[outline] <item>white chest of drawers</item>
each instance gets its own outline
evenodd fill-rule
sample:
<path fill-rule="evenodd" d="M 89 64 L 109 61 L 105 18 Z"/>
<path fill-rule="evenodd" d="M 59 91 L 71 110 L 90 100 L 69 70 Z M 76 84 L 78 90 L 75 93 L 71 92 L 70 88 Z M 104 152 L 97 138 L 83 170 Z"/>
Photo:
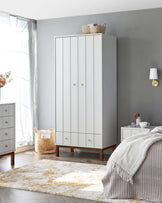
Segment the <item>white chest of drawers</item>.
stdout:
<path fill-rule="evenodd" d="M 8 103 L 10 104 L 4 103 L 6 104 L 0 104 L 0 156 L 11 155 L 11 165 L 14 165 L 14 161 L 15 143 L 15 104 L 13 103 Z"/>
<path fill-rule="evenodd" d="M 125 127 L 121 127 L 121 142 L 125 139 L 131 136 L 135 135 L 139 133 L 146 133 L 152 130 L 154 127 L 152 126 L 145 128 L 135 127 L 131 127 L 127 126 Z"/>

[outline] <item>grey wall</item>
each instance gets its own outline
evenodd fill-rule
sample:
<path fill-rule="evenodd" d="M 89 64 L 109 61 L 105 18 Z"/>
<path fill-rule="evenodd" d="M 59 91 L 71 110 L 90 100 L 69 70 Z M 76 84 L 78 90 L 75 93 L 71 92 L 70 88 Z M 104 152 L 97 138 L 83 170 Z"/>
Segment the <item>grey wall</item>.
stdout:
<path fill-rule="evenodd" d="M 38 21 L 38 57 L 39 79 L 39 128 L 54 128 L 54 54 L 53 37 L 56 35 L 81 34 L 81 25 L 95 22 L 101 24 L 107 22 L 107 29 L 106 33 L 117 36 L 118 40 L 118 88 L 118 127 L 126 125 L 133 121 L 133 114 L 136 112 L 140 112 L 143 120 L 147 120 L 153 125 L 162 125 L 162 72 L 160 76 L 160 86 L 156 88 L 151 86 L 151 81 L 148 80 L 149 68 L 156 66 L 162 71 L 162 8 L 156 9 L 115 13 L 97 15 L 93 15 L 77 17 L 43 20 Z"/>

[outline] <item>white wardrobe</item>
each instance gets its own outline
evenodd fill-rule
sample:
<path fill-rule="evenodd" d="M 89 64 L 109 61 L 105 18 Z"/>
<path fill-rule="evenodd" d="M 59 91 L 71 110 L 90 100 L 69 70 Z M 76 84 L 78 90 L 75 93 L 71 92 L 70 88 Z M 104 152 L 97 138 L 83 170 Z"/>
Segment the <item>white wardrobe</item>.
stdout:
<path fill-rule="evenodd" d="M 82 148 L 98 150 L 100 151 L 100 160 L 103 160 L 103 150 L 107 149 L 112 147 L 114 149 L 116 145 L 117 133 L 117 80 L 116 57 L 116 37 L 100 34 L 89 34 L 87 35 L 59 36 L 54 38 L 55 62 L 55 134 L 55 142 L 57 147 L 57 151 L 56 155 L 59 156 L 59 147 L 70 147 L 72 152 L 74 148 Z"/>

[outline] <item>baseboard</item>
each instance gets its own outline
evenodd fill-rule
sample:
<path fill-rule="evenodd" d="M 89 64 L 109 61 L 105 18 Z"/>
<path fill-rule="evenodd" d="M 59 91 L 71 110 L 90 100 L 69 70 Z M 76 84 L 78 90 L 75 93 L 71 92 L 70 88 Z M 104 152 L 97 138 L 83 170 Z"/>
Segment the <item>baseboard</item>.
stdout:
<path fill-rule="evenodd" d="M 17 147 L 16 149 L 16 153 L 18 153 L 26 151 L 33 150 L 34 149 L 34 145 L 24 145 L 26 146 Z"/>

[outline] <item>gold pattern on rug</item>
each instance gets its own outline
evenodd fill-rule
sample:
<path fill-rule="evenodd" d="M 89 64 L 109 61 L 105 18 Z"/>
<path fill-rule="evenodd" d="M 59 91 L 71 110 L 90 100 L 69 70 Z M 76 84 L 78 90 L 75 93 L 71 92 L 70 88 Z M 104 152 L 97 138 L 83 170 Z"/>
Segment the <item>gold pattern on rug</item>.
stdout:
<path fill-rule="evenodd" d="M 101 179 L 104 175 L 106 171 L 106 167 L 102 165 L 90 164 L 69 162 L 49 160 L 40 160 L 31 164 L 5 172 L 0 173 L 0 186 L 31 191 L 40 192 L 73 197 L 92 200 L 98 201 L 118 203 L 144 203 L 144 201 L 136 200 L 110 200 L 103 197 L 102 194 L 103 187 L 102 186 Z"/>

